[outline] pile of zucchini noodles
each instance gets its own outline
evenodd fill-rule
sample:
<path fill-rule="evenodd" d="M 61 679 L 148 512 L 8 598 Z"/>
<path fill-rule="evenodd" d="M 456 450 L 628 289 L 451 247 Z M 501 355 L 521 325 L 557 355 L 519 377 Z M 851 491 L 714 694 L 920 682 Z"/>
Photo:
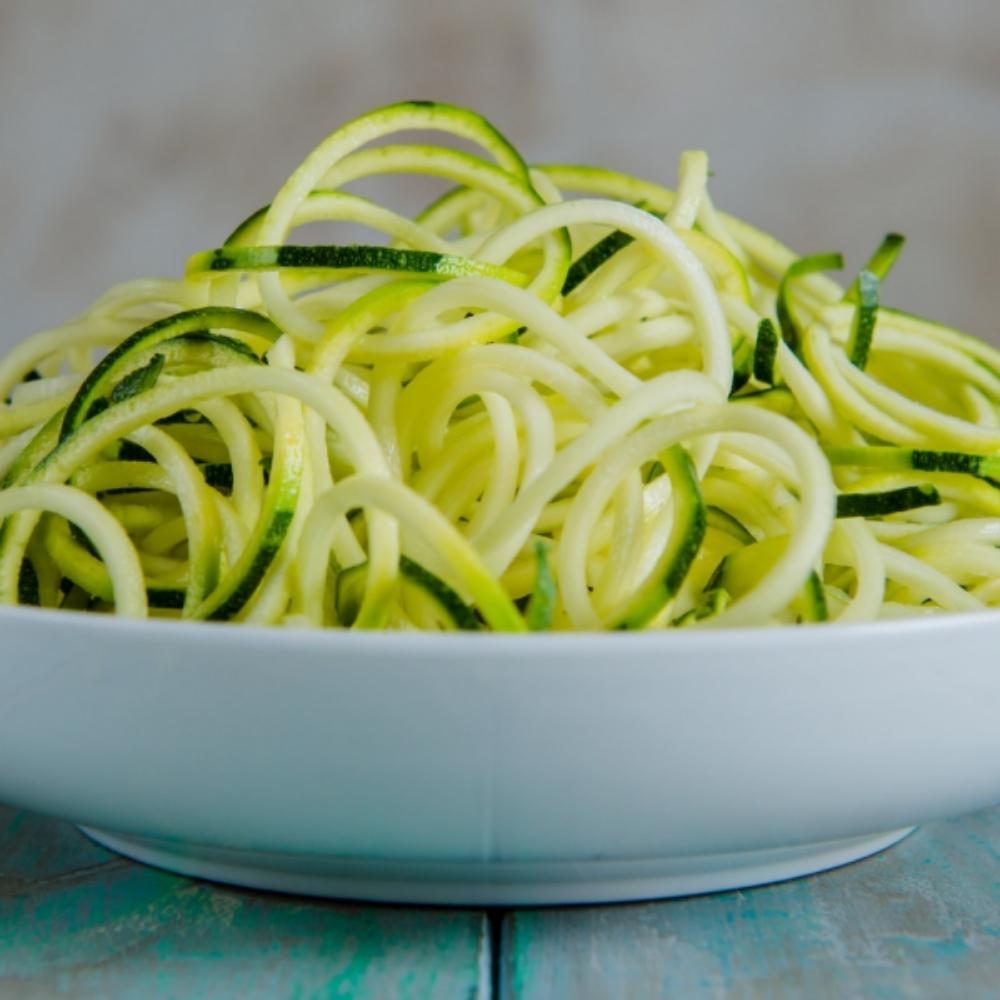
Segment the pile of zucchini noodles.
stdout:
<path fill-rule="evenodd" d="M 528 166 L 502 135 L 471 110 L 410 101 L 363 115 L 332 134 L 311 153 L 267 206 L 248 218 L 220 247 L 192 256 L 183 280 L 139 280 L 115 287 L 73 320 L 23 341 L 0 362 L 0 518 L 0 603 L 186 618 L 356 628 L 595 630 L 861 620 L 989 607 L 1000 601 L 1000 352 L 966 334 L 879 305 L 879 287 L 903 243 L 890 234 L 846 290 L 823 273 L 843 266 L 837 254 L 800 258 L 769 236 L 713 208 L 704 153 L 682 154 L 676 191 L 605 168 L 559 165 Z M 450 189 L 413 219 L 343 189 L 361 178 L 407 172 L 442 178 Z M 373 232 L 369 244 L 295 244 L 295 228 L 317 221 L 350 222 Z M 412 131 L 447 133 L 449 145 L 390 141 Z"/>

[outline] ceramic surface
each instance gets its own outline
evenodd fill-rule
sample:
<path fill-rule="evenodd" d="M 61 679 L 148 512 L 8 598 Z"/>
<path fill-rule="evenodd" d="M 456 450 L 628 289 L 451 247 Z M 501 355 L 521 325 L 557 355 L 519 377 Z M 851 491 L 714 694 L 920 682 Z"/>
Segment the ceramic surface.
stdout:
<path fill-rule="evenodd" d="M 0 610 L 0 799 L 74 820 L 125 852 L 182 871 L 268 887 L 404 901 L 502 903 L 637 898 L 750 884 L 827 867 L 884 847 L 917 822 L 961 813 L 1000 800 L 1000 673 L 994 652 L 1000 637 L 1000 614 L 982 614 L 857 626 L 648 634 L 502 636 L 326 633 L 173 622 L 135 622 L 29 609 Z"/>

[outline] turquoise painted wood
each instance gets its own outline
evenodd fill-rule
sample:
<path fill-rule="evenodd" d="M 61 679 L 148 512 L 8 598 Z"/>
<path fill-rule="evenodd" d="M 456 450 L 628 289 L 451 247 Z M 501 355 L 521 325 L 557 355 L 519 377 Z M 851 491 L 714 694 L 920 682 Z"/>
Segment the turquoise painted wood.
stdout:
<path fill-rule="evenodd" d="M 500 993 L 507 1000 L 645 1000 L 659 997 L 722 1000 L 897 1000 L 997 1000 L 1000 996 L 1000 807 L 957 820 L 928 825 L 894 848 L 856 864 L 808 878 L 749 890 L 649 904 L 523 911 L 508 915 L 504 926 Z"/>
<path fill-rule="evenodd" d="M 489 992 L 488 923 L 480 912 L 339 904 L 224 888 L 162 873 L 121 859 L 91 843 L 68 824 L 0 806 L 0 998 L 136 998 L 142 1000 L 171 997 L 251 1000 L 258 998 L 358 997 L 472 1000 Z"/>
<path fill-rule="evenodd" d="M 932 824 L 876 858 L 818 876 L 740 892 L 638 905 L 519 911 L 503 917 L 498 990 L 491 981 L 488 923 L 480 912 L 339 904 L 225 888 L 162 873 L 118 858 L 87 840 L 68 824 L 0 806 L 0 997 L 200 998 L 261 997 L 488 998 L 492 993 L 510 1000 L 677 997 L 740 1000 L 896 999 L 981 1000 L 1000 998 L 1000 808 L 945 823 Z"/>

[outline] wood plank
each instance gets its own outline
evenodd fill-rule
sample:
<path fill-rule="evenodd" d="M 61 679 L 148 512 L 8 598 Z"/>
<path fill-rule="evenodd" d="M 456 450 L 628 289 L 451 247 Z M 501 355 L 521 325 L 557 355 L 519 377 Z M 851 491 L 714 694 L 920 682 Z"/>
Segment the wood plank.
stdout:
<path fill-rule="evenodd" d="M 158 997 L 260 998 L 350 996 L 398 998 L 472 998 L 489 996 L 488 926 L 482 912 L 332 903 L 221 887 L 160 872 L 119 858 L 90 842 L 68 824 L 0 806 L 0 996 L 21 998 Z"/>
<path fill-rule="evenodd" d="M 808 878 L 741 891 L 648 904 L 523 911 L 508 916 L 505 925 L 500 995 L 510 1000 L 677 997 L 752 1000 L 875 998 L 933 998 L 937 1000 L 995 1000 L 1000 994 L 1000 807 L 957 820 L 928 825 L 894 848 L 850 866 Z"/>

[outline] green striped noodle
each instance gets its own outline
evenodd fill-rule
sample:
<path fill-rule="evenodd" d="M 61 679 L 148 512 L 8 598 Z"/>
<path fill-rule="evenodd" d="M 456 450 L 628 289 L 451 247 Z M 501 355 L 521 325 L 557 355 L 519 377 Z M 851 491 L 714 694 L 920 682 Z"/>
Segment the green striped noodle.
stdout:
<path fill-rule="evenodd" d="M 481 115 L 455 106 L 413 100 L 364 114 L 325 138 L 266 205 L 251 212 L 216 246 L 193 253 L 181 279 L 140 279 L 114 287 L 76 317 L 18 343 L 0 362 L 0 601 L 116 614 L 355 629 L 574 630 L 700 628 L 875 619 L 1000 606 L 1000 351 L 967 334 L 886 306 L 884 283 L 903 245 L 902 236 L 871 233 L 874 254 L 839 280 L 819 269 L 841 261 L 835 252 L 802 258 L 770 235 L 712 204 L 708 157 L 698 149 L 681 154 L 675 188 L 594 165 L 533 166 Z M 406 212 L 344 188 L 377 175 L 383 187 L 404 173 L 436 178 L 447 189 L 422 210 Z M 315 223 L 364 229 L 367 239 L 304 243 L 297 230 Z"/>

